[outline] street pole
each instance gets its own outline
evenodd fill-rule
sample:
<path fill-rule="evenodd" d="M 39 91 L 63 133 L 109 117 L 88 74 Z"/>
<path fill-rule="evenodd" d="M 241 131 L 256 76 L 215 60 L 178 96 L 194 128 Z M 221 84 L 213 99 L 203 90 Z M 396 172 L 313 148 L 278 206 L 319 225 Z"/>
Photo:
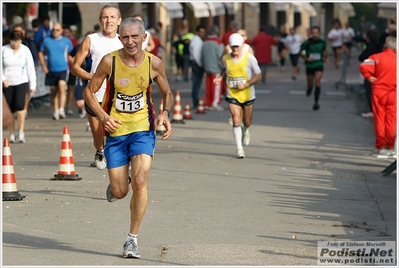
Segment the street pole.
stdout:
<path fill-rule="evenodd" d="M 60 2 L 58 8 L 58 15 L 59 19 L 58 19 L 61 24 L 63 24 L 63 4 L 64 3 Z"/>

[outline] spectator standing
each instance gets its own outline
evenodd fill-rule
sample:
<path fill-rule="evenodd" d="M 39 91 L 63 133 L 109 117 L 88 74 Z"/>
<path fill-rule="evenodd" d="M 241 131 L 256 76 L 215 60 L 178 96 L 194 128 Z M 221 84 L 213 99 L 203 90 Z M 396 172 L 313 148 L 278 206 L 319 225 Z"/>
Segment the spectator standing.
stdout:
<path fill-rule="evenodd" d="M 306 96 L 310 97 L 313 89 L 313 85 L 315 84 L 314 102 L 313 110 L 320 110 L 319 100 L 321 91 L 321 79 L 323 75 L 324 67 L 324 62 L 329 63 L 327 56 L 326 43 L 324 39 L 320 38 L 320 28 L 317 26 L 312 26 L 311 31 L 312 37 L 307 40 L 301 45 L 300 50 L 300 55 L 305 61 L 307 80 L 307 85 Z"/>
<path fill-rule="evenodd" d="M 74 97 L 75 86 L 76 80 L 76 76 L 72 74 L 71 70 L 72 68 L 72 64 L 73 62 L 71 57 L 70 62 L 68 62 L 68 68 L 69 66 L 67 77 L 68 75 L 67 82 L 67 92 L 66 109 L 66 113 L 69 115 L 73 115 L 72 105 Z M 65 26 L 63 29 L 63 35 L 71 40 L 73 47 L 76 47 L 79 43 L 77 39 L 72 35 L 72 31 L 69 27 Z"/>
<path fill-rule="evenodd" d="M 225 32 L 222 37 L 222 41 L 225 47 L 226 46 L 230 43 L 228 41 L 231 34 L 235 33 L 237 30 L 241 28 L 241 23 L 237 20 L 232 20 L 230 23 L 230 27 L 229 31 Z"/>
<path fill-rule="evenodd" d="M 395 140 L 396 138 L 396 115 L 397 105 L 396 101 L 397 79 L 397 69 L 396 38 L 392 36 L 386 38 L 383 52 L 372 55 L 360 64 L 360 71 L 365 78 L 370 81 L 372 88 L 372 105 L 374 116 L 374 124 L 376 140 L 375 141 L 375 147 L 377 148 L 378 152 L 377 158 L 396 158 Z"/>
<path fill-rule="evenodd" d="M 93 26 L 93 31 L 96 32 L 100 32 L 101 30 L 101 25 L 97 23 Z"/>
<path fill-rule="evenodd" d="M 219 37 L 219 27 L 215 25 L 209 29 L 209 33 L 203 44 L 202 53 L 202 61 L 205 73 L 206 73 L 206 84 L 205 105 L 205 109 L 219 111 L 223 111 L 223 109 L 220 105 L 222 92 L 223 92 L 222 88 L 225 84 L 223 83 L 216 84 L 212 81 L 219 76 L 222 70 L 222 65 L 220 59 L 222 55 L 224 49 L 224 45 Z"/>
<path fill-rule="evenodd" d="M 38 81 L 37 73 L 39 61 L 38 58 L 38 54 L 36 46 L 32 39 L 26 37 L 26 27 L 22 24 L 18 24 L 14 26 L 14 30 L 16 31 L 20 31 L 22 33 L 23 37 L 22 44 L 28 47 L 32 55 L 35 67 L 36 81 L 37 83 Z M 35 92 L 29 91 L 26 94 L 24 111 L 20 111 L 16 113 L 21 113 L 21 112 L 25 113 L 25 118 L 27 118 L 29 103 L 31 98 L 36 92 L 38 84 L 36 84 Z"/>
<path fill-rule="evenodd" d="M 40 19 L 36 18 L 37 19 L 33 19 L 31 22 L 32 31 L 34 32 L 33 39 L 35 35 L 39 29 L 41 25 L 40 24 Z"/>
<path fill-rule="evenodd" d="M 35 66 L 38 66 L 39 62 L 38 57 L 38 53 L 37 48 L 35 44 L 32 39 L 27 38 L 26 33 L 26 28 L 24 24 L 16 24 L 13 29 L 16 31 L 20 31 L 22 34 L 23 35 L 22 44 L 28 47 L 32 55 L 34 62 Z"/>
<path fill-rule="evenodd" d="M 351 50 L 353 43 L 353 39 L 355 36 L 355 32 L 353 28 L 351 27 L 350 26 L 348 22 L 346 23 L 345 24 L 345 29 L 343 29 L 343 46 L 345 50 L 348 54 L 347 53 L 348 59 L 348 65 L 350 64 L 351 54 Z"/>
<path fill-rule="evenodd" d="M 333 27 L 329 32 L 327 36 L 330 41 L 332 41 L 332 43 L 331 43 L 334 53 L 334 63 L 336 68 L 339 68 L 340 63 L 340 59 L 341 49 L 343 44 L 343 40 L 344 32 L 339 21 L 340 20 L 335 20 L 333 24 Z"/>
<path fill-rule="evenodd" d="M 300 50 L 300 47 L 303 42 L 303 40 L 302 36 L 297 33 L 296 34 L 296 30 L 294 27 L 290 28 L 290 34 L 286 37 L 285 42 L 286 48 L 288 49 L 291 63 L 293 68 L 292 79 L 295 80 L 299 71 L 299 67 L 298 63 Z"/>
<path fill-rule="evenodd" d="M 386 38 L 389 36 L 392 36 L 396 38 L 396 24 L 391 21 L 390 21 L 386 29 L 382 35 L 380 36 L 379 41 L 380 49 L 382 50 L 384 46 Z"/>
<path fill-rule="evenodd" d="M 155 110 L 152 101 L 152 82 L 156 80 L 163 99 L 164 109 L 159 116 L 158 125 L 165 125 L 166 133 L 161 137 L 163 141 L 171 135 L 171 124 L 169 120 L 170 112 L 173 108 L 174 98 L 168 83 L 164 65 L 160 59 L 141 49 L 141 44 L 145 39 L 145 30 L 144 25 L 139 19 L 129 18 L 122 21 L 119 32 L 124 47 L 104 56 L 98 67 L 96 72 L 85 89 L 84 96 L 88 104 L 101 120 L 104 126 L 104 134 L 106 138 L 105 149 L 110 183 L 107 189 L 107 198 L 110 203 L 128 195 L 130 178 L 133 192 L 130 202 L 130 226 L 126 241 L 123 246 L 123 258 L 140 258 L 138 243 L 138 233 L 148 205 L 148 178 L 156 144 Z M 107 79 L 107 88 L 102 108 L 96 98 L 95 93 L 101 86 L 103 79 Z M 141 81 L 137 79 L 131 79 L 130 83 L 122 84 L 117 81 L 128 80 L 129 77 L 141 77 Z M 133 35 L 136 46 L 131 47 Z M 120 224 L 117 219 L 114 224 Z M 129 164 L 132 168 L 129 173 Z"/>
<path fill-rule="evenodd" d="M 196 35 L 190 31 L 188 31 L 188 32 L 181 36 L 181 42 L 179 45 L 179 52 L 180 50 L 182 55 L 183 61 L 183 80 L 186 82 L 190 81 L 189 80 L 189 73 L 191 65 L 190 52 L 190 45 L 191 39 Z"/>
<path fill-rule="evenodd" d="M 104 55 L 123 47 L 121 42 L 117 33 L 118 27 L 121 22 L 121 16 L 119 8 L 113 4 L 107 4 L 102 7 L 99 16 L 99 22 L 102 27 L 102 31 L 87 35 L 84 39 L 73 61 L 72 72 L 75 76 L 85 80 L 90 80 L 96 71 L 99 64 Z M 85 109 L 87 113 L 88 121 L 88 126 L 87 130 L 91 131 L 93 139 L 93 143 L 96 150 L 94 157 L 94 161 L 91 165 L 101 170 L 106 168 L 106 160 L 104 156 L 104 150 L 103 127 L 101 120 L 96 115 L 85 103 Z M 97 100 L 101 105 L 106 88 L 106 80 L 104 79 L 100 89 L 96 93 Z M 86 64 L 89 63 L 85 70 L 82 68 L 82 64 L 86 59 Z"/>
<path fill-rule="evenodd" d="M 172 43 L 172 53 L 174 54 L 175 58 L 176 68 L 177 74 L 175 82 L 181 82 L 183 79 L 183 61 L 184 63 L 183 54 L 183 48 L 184 46 L 182 42 L 180 34 L 177 34 L 177 35 L 173 42 Z"/>
<path fill-rule="evenodd" d="M 36 90 L 36 76 L 35 67 L 32 55 L 28 47 L 22 44 L 23 37 L 22 32 L 13 30 L 10 34 L 10 43 L 2 46 L 2 77 L 3 93 L 12 113 L 17 112 L 17 118 L 19 130 L 18 139 L 20 143 L 26 143 L 24 130 L 26 111 L 25 107 L 26 101 L 26 95 L 29 89 L 33 95 Z M 16 143 L 14 116 L 12 116 L 12 122 L 10 126 L 10 143 Z"/>
<path fill-rule="evenodd" d="M 154 48 L 150 51 L 149 52 L 154 55 L 160 58 L 161 58 L 159 54 L 159 49 L 161 45 L 160 40 L 158 37 L 156 30 L 154 28 L 150 28 L 149 31 L 153 39 L 154 43 Z"/>
<path fill-rule="evenodd" d="M 198 25 L 196 28 L 196 33 L 191 40 L 189 45 L 190 59 L 192 70 L 192 105 L 193 109 L 197 109 L 199 102 L 199 95 L 202 84 L 204 73 L 204 69 L 202 63 L 202 52 L 203 42 L 206 37 L 206 30 L 204 26 Z"/>
<path fill-rule="evenodd" d="M 254 53 L 262 73 L 262 84 L 266 84 L 267 67 L 272 61 L 272 45 L 278 45 L 278 41 L 270 35 L 267 34 L 264 28 L 265 27 L 260 27 L 259 34 L 252 39 L 251 40 L 247 40 L 247 44 L 254 46 Z"/>
<path fill-rule="evenodd" d="M 33 40 L 37 46 L 38 50 L 39 51 L 40 51 L 40 47 L 45 37 L 51 36 L 52 33 L 50 27 L 50 20 L 48 16 L 46 16 L 41 19 L 41 25 L 38 29 L 34 36 L 34 40 Z"/>
<path fill-rule="evenodd" d="M 370 56 L 381 52 L 380 47 L 380 45 L 378 39 L 378 33 L 374 30 L 369 30 L 366 34 L 366 47 L 360 55 L 359 55 L 358 59 L 361 63 L 362 62 L 369 58 Z M 369 107 L 369 111 L 362 113 L 362 117 L 368 118 L 372 118 L 374 116 L 373 112 L 372 105 L 371 93 L 372 89 L 370 81 L 368 79 L 364 78 L 364 82 L 365 94 L 368 104 Z"/>
<path fill-rule="evenodd" d="M 285 38 L 289 35 L 286 33 L 285 26 L 286 25 L 281 25 L 279 29 L 279 32 L 277 37 L 278 41 L 278 49 L 280 64 L 281 70 L 283 71 L 285 70 L 285 66 L 286 54 L 287 50 L 285 46 Z"/>
<path fill-rule="evenodd" d="M 224 67 L 220 76 L 214 80 L 214 84 L 220 84 L 225 78 L 228 91 L 226 98 L 226 100 L 233 118 L 233 134 L 236 145 L 238 158 L 243 158 L 246 156 L 242 145 L 249 145 L 250 137 L 249 128 L 252 122 L 253 109 L 253 105 L 256 98 L 254 84 L 261 80 L 262 74 L 256 59 L 253 55 L 248 52 L 243 53 L 242 49 L 244 40 L 240 34 L 234 32 L 229 39 L 229 44 L 232 50 L 231 53 L 226 54 L 222 59 L 222 62 Z"/>
<path fill-rule="evenodd" d="M 46 37 L 41 44 L 39 52 L 39 59 L 43 70 L 46 75 L 45 84 L 50 86 L 52 102 L 54 111 L 53 114 L 53 119 L 58 120 L 61 118 L 66 118 L 65 110 L 66 100 L 66 86 L 67 73 L 69 68 L 68 63 L 70 55 L 68 54 L 72 51 L 73 47 L 72 43 L 69 38 L 62 35 L 63 29 L 61 23 L 55 23 L 52 31 L 52 35 Z M 44 53 L 46 52 L 48 56 L 47 65 L 44 59 Z"/>

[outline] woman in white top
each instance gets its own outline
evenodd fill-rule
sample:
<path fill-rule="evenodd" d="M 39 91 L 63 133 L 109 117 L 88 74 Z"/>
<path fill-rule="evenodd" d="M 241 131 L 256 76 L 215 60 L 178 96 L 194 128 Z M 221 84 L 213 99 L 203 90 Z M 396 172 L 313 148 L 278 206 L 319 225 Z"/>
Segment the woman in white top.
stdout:
<path fill-rule="evenodd" d="M 327 35 L 328 39 L 332 41 L 332 47 L 334 52 L 335 64 L 336 68 L 339 68 L 340 58 L 341 49 L 343 44 L 343 40 L 344 32 L 342 28 L 341 27 L 341 23 L 337 20 L 335 20 L 333 29 L 331 29 Z"/>
<path fill-rule="evenodd" d="M 298 58 L 299 60 L 300 47 L 303 42 L 303 40 L 302 36 L 296 33 L 296 29 L 293 27 L 290 28 L 290 33 L 285 39 L 285 45 L 289 52 L 290 58 L 291 63 L 293 68 L 292 79 L 295 80 L 297 75 L 299 71 Z"/>
<path fill-rule="evenodd" d="M 343 49 L 345 49 L 347 51 L 348 55 L 348 66 L 351 56 L 352 39 L 355 37 L 355 32 L 353 28 L 349 26 L 349 25 L 348 21 L 345 25 L 345 29 L 343 29 Z"/>
<path fill-rule="evenodd" d="M 2 45 L 2 74 L 3 92 L 12 113 L 17 113 L 17 118 L 19 130 L 19 143 L 25 143 L 25 137 L 24 130 L 26 111 L 25 109 L 26 95 L 30 89 L 32 96 L 36 91 L 36 75 L 34 61 L 31 53 L 28 47 L 22 44 L 23 34 L 19 31 L 12 31 L 10 34 L 10 44 Z M 16 143 L 15 132 L 15 121 L 13 116 L 13 120 L 10 126 L 10 143 Z"/>

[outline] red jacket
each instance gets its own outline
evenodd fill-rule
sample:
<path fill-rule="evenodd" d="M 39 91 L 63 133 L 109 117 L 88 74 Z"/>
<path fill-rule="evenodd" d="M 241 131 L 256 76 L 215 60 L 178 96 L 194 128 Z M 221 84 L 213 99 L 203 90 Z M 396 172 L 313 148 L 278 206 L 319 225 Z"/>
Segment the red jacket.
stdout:
<path fill-rule="evenodd" d="M 255 56 L 259 64 L 267 64 L 272 62 L 272 48 L 271 50 L 272 45 L 277 45 L 278 41 L 271 36 L 266 33 L 262 31 L 259 34 L 252 39 L 247 41 L 246 43 L 252 46 L 254 46 L 254 50 Z"/>
<path fill-rule="evenodd" d="M 378 79 L 372 83 L 372 88 L 375 89 L 392 90 L 396 90 L 397 85 L 396 80 L 396 74 L 397 67 L 396 63 L 397 59 L 396 52 L 392 49 L 387 49 L 383 51 L 383 52 L 371 55 L 368 59 L 361 63 L 360 67 L 360 71 L 364 77 L 368 80 L 372 76 Z"/>
<path fill-rule="evenodd" d="M 231 34 L 235 33 L 237 31 L 233 30 L 229 30 L 228 32 L 224 33 L 224 35 L 222 37 L 222 41 L 225 46 L 229 45 L 228 44 L 228 40 Z"/>

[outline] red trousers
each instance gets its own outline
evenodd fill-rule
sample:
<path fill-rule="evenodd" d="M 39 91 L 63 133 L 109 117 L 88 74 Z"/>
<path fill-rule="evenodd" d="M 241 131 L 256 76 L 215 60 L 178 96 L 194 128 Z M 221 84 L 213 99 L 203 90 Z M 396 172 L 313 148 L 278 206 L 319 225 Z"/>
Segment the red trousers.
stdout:
<path fill-rule="evenodd" d="M 372 107 L 374 115 L 374 123 L 376 139 L 375 144 L 376 148 L 384 148 L 393 149 L 395 144 L 396 130 L 396 110 L 397 106 L 396 99 L 396 90 L 388 90 L 376 88 L 372 87 Z"/>
<path fill-rule="evenodd" d="M 223 87 L 225 86 L 225 82 L 223 81 L 217 85 L 214 84 L 213 81 L 215 78 L 219 77 L 219 74 L 206 74 L 206 87 L 205 102 L 205 106 L 209 107 L 213 107 L 220 106 L 221 98 L 221 97 L 223 93 Z"/>

